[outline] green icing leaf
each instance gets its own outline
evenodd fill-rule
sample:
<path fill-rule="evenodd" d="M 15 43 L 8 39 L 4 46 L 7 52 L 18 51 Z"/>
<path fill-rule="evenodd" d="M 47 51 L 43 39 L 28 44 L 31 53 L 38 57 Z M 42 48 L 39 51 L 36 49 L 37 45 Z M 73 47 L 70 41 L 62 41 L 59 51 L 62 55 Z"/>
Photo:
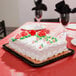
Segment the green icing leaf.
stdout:
<path fill-rule="evenodd" d="M 51 38 L 51 36 L 47 36 L 47 38 Z"/>
<path fill-rule="evenodd" d="M 39 39 L 42 39 L 42 37 L 39 37 Z"/>
<path fill-rule="evenodd" d="M 51 44 L 52 42 L 53 44 L 53 41 L 49 40 Z"/>
<path fill-rule="evenodd" d="M 31 37 L 31 34 L 30 34 L 26 36 L 24 37 L 26 38 Z"/>
<path fill-rule="evenodd" d="M 29 34 L 28 37 L 31 37 L 31 34 Z"/>
<path fill-rule="evenodd" d="M 37 34 L 36 36 L 39 38 L 40 36 Z"/>
<path fill-rule="evenodd" d="M 21 40 L 27 38 L 31 36 L 31 34 L 27 35 L 29 36 L 24 36 L 20 38 Z"/>
<path fill-rule="evenodd" d="M 44 40 L 48 41 L 48 37 L 47 39 Z"/>
<path fill-rule="evenodd" d="M 43 47 L 43 44 L 40 45 Z"/>
<path fill-rule="evenodd" d="M 27 38 L 24 36 L 20 38 L 21 40 Z"/>
<path fill-rule="evenodd" d="M 53 36 L 52 39 L 55 39 Z"/>
<path fill-rule="evenodd" d="M 16 41 L 17 39 L 12 38 L 12 42 Z"/>
<path fill-rule="evenodd" d="M 58 41 L 56 37 L 55 39 L 56 43 Z"/>
<path fill-rule="evenodd" d="M 47 36 L 42 36 L 44 38 Z"/>

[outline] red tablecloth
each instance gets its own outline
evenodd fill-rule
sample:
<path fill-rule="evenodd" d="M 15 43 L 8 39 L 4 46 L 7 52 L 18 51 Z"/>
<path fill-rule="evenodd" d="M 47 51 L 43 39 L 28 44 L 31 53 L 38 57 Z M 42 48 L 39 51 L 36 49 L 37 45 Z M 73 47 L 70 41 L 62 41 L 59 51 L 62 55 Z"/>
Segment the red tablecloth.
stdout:
<path fill-rule="evenodd" d="M 21 29 L 18 29 L 16 30 L 3 39 L 1 40 L 0 41 L 0 76 L 76 76 L 76 53 L 72 56 L 70 56 L 68 57 L 53 63 L 40 68 L 34 68 L 23 62 L 21 60 L 14 56 L 9 53 L 2 48 L 2 45 L 6 43 L 8 43 L 10 37 L 11 37 Z M 76 47 L 71 44 L 70 41 L 72 39 L 67 37 L 68 45 L 68 47 L 75 50 L 76 52 Z M 58 23 L 57 24 L 58 26 Z"/>

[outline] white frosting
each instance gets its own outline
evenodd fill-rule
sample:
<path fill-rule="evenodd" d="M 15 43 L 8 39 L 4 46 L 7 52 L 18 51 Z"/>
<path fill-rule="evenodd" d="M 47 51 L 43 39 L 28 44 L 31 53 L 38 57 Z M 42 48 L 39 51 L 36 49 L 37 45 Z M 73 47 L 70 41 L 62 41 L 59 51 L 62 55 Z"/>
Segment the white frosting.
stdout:
<path fill-rule="evenodd" d="M 26 25 L 21 27 L 22 29 L 31 30 L 39 30 L 47 28 L 43 25 L 35 23 L 36 24 L 26 24 Z"/>
<path fill-rule="evenodd" d="M 76 24 L 70 24 L 65 28 L 76 29 Z"/>
<path fill-rule="evenodd" d="M 9 42 L 9 46 L 14 49 L 18 52 L 22 53 L 24 55 L 31 57 L 32 59 L 41 60 L 39 61 L 45 60 L 49 57 L 53 57 L 52 56 L 62 52 L 66 49 L 66 40 L 61 38 L 61 39 L 54 43 L 53 43 L 50 45 L 47 44 L 45 40 L 44 42 L 43 39 L 40 40 L 36 43 L 32 43 L 33 39 L 35 41 L 36 40 L 36 36 L 31 36 L 31 37 L 21 40 L 19 39 L 14 42 L 13 43 L 11 39 Z M 44 44 L 44 47 L 41 49 L 37 48 L 41 45 L 39 44 Z M 63 36 L 64 36 L 64 35 L 63 34 Z"/>
<path fill-rule="evenodd" d="M 36 36 L 32 36 L 21 40 L 19 39 L 15 40 L 17 41 L 12 42 L 11 38 L 9 41 L 9 47 L 13 48 L 14 50 L 15 48 L 15 52 L 16 51 L 23 54 L 24 55 L 25 55 L 32 58 L 33 59 L 35 59 L 41 61 L 46 60 L 48 58 L 58 54 L 62 52 L 66 49 L 67 49 L 66 44 L 66 34 L 63 27 L 61 26 L 56 27 L 54 24 L 54 26 L 50 26 L 50 23 L 47 24 L 48 23 L 46 23 L 48 26 L 47 27 L 43 26 L 46 25 L 44 24 L 38 23 L 40 24 L 36 23 L 29 23 L 25 24 L 25 25 L 21 27 L 21 29 L 30 30 L 38 30 L 48 28 L 49 31 L 50 29 L 50 34 L 49 32 L 50 36 L 56 37 L 58 40 L 57 42 L 51 43 L 51 45 L 46 43 L 48 42 L 43 39 L 43 38 L 34 43 L 32 42 L 35 41 L 37 39 Z M 43 44 L 43 47 L 41 48 L 38 47 L 42 44 Z"/>
<path fill-rule="evenodd" d="M 71 41 L 72 45 L 76 46 L 76 39 L 72 39 Z"/>

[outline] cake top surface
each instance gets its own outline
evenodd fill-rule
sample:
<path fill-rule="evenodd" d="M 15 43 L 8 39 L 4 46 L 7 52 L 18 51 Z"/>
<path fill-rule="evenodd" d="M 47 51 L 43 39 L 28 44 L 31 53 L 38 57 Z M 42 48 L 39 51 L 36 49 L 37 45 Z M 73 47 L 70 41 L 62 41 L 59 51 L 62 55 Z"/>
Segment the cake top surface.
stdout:
<path fill-rule="evenodd" d="M 55 43 L 59 40 L 55 37 L 53 37 L 47 34 L 45 34 L 47 33 L 43 30 L 37 32 L 34 30 L 29 31 L 31 32 L 25 31 L 23 31 L 18 34 L 12 38 L 11 37 L 12 42 L 15 42 L 13 43 L 18 42 L 21 44 L 25 44 L 30 45 L 34 47 L 39 50 L 40 50 L 48 46 L 48 47 L 54 43 Z"/>
<path fill-rule="evenodd" d="M 31 23 L 27 24 L 24 26 L 20 28 L 22 29 L 29 30 L 33 30 L 31 29 L 36 30 L 45 29 L 47 27 L 45 26 L 44 25 L 35 23 L 36 24 L 33 23 L 29 24 Z"/>
<path fill-rule="evenodd" d="M 29 30 L 35 30 L 48 29 L 46 30 L 50 32 L 49 33 L 51 36 L 58 37 L 56 36 L 65 31 L 64 27 L 59 23 L 51 23 L 39 22 L 28 22 L 26 23 L 22 26 L 21 25 L 20 29 Z"/>
<path fill-rule="evenodd" d="M 59 44 L 63 41 L 61 40 L 65 40 L 66 36 L 66 34 L 64 32 L 64 28 L 61 28 L 61 26 L 57 27 L 55 25 L 51 26 L 53 25 L 50 25 L 50 23 L 46 23 L 48 24 L 44 23 L 46 24 L 40 23 L 40 25 L 36 23 L 28 23 L 20 28 L 19 34 L 18 32 L 14 37 L 13 37 L 9 40 L 15 43 L 21 44 L 25 44 L 31 46 L 32 46 L 41 51 L 43 49 L 47 47 L 49 47 L 56 44 L 56 43 Z M 28 31 L 28 28 L 29 26 L 29 28 L 34 27 Z M 43 27 L 47 27 L 44 29 L 42 28 L 41 30 L 41 26 Z M 38 25 L 38 29 L 36 29 L 37 27 Z M 24 28 L 25 26 L 26 26 L 26 28 Z M 29 25 L 27 26 L 25 25 Z M 47 25 L 49 26 L 46 26 Z M 27 31 L 26 29 L 27 28 Z M 38 30 L 40 31 L 37 31 Z M 48 31 L 50 32 L 47 32 Z"/>

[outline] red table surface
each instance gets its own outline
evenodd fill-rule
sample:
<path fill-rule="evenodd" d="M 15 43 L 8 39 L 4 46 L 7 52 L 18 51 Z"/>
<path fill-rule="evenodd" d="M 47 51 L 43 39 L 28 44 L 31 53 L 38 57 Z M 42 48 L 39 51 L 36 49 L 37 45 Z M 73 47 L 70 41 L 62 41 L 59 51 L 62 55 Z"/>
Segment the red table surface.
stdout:
<path fill-rule="evenodd" d="M 35 68 L 30 66 L 26 63 L 25 63 L 16 57 L 4 50 L 2 47 L 3 44 L 8 43 L 10 37 L 11 37 L 20 30 L 19 29 L 19 28 L 13 32 L 6 37 L 4 39 L 0 40 L 0 76 L 76 76 L 76 53 L 72 56 L 70 56 L 68 57 L 53 63 L 39 68 Z M 70 41 L 72 39 L 67 37 L 68 47 L 76 51 L 76 47 L 71 44 Z"/>

